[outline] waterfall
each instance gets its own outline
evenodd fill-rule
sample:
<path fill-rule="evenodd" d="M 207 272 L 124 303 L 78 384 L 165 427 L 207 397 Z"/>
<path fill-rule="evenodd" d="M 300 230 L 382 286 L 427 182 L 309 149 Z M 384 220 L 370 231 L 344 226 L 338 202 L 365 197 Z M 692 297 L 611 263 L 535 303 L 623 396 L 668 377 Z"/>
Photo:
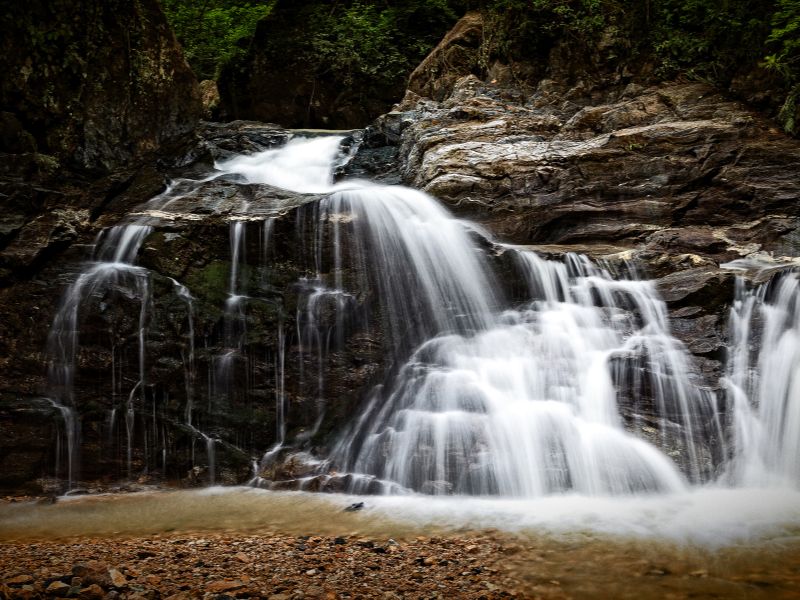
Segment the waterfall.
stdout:
<path fill-rule="evenodd" d="M 283 147 L 247 156 L 241 156 L 215 164 L 216 169 L 223 174 L 233 174 L 241 176 L 249 183 L 265 183 L 281 188 L 303 193 L 325 192 L 330 189 L 336 160 L 340 152 L 341 136 L 322 136 L 308 139 L 304 138 L 290 139 Z"/>
<path fill-rule="evenodd" d="M 230 263 L 228 296 L 226 300 L 223 321 L 225 350 L 215 360 L 216 366 L 215 370 L 214 389 L 215 393 L 230 397 L 233 392 L 233 370 L 235 361 L 240 358 L 246 362 L 247 357 L 243 355 L 244 341 L 246 334 L 246 321 L 245 308 L 247 297 L 239 293 L 240 283 L 240 274 L 243 268 L 245 260 L 245 223 L 240 220 L 230 221 L 229 227 L 230 253 L 231 259 Z"/>
<path fill-rule="evenodd" d="M 177 331 L 188 337 L 181 349 L 185 382 L 157 398 L 180 406 L 179 428 L 204 445 L 210 485 L 227 475 L 226 453 L 232 444 L 221 427 L 205 418 L 252 404 L 265 424 L 264 446 L 251 447 L 253 482 L 260 484 L 289 448 L 308 450 L 328 431 L 324 422 L 331 413 L 348 411 L 348 423 L 327 438 L 326 456 L 306 457 L 301 478 L 309 486 L 315 476 L 342 477 L 342 490 L 532 497 L 571 492 L 594 496 L 678 492 L 715 479 L 721 462 L 728 481 L 740 486 L 800 482 L 800 319 L 797 275 L 789 271 L 756 288 L 739 279 L 731 315 L 732 348 L 725 383 L 731 411 L 721 420 L 714 393 L 700 386 L 688 350 L 671 334 L 667 310 L 653 283 L 637 277 L 635 265 L 620 258 L 602 265 L 576 253 L 549 260 L 528 248 L 500 243 L 476 225 L 454 217 L 436 200 L 422 191 L 355 180 L 333 182 L 341 137 L 291 139 L 285 147 L 223 162 L 202 182 L 180 181 L 146 206 L 151 221 L 137 220 L 103 231 L 91 259 L 65 292 L 49 337 L 49 398 L 64 423 L 65 464 L 70 488 L 77 476 L 81 432 L 76 384 L 81 318 L 92 301 L 105 311 L 118 297 L 137 304 L 126 339 L 137 347 L 136 372 L 112 339 L 111 432 L 115 418 L 125 424 L 127 475 L 134 477 L 134 438 L 140 436 L 159 458 L 144 456 L 145 466 L 167 463 L 167 429 L 157 419 L 152 367 L 160 357 L 147 355 L 148 328 L 155 317 L 160 279 L 135 263 L 142 245 L 169 208 L 215 177 L 309 194 L 286 215 L 250 190 L 245 203 L 222 212 L 227 223 L 227 264 L 221 262 L 215 317 L 202 293 L 195 299 L 187 286 L 170 277 L 172 294 L 185 306 L 187 335 L 181 311 Z M 353 365 L 363 366 L 370 392 L 346 397 Z M 136 432 L 146 392 L 153 403 L 153 431 Z M 235 444 L 250 434 L 237 432 Z M 720 444 L 731 436 L 730 451 Z"/>
<path fill-rule="evenodd" d="M 707 478 L 712 465 L 701 449 L 703 427 L 716 418 L 713 396 L 697 389 L 689 379 L 691 371 L 685 349 L 669 333 L 665 307 L 648 281 L 616 280 L 583 257 L 567 256 L 567 264 L 543 260 L 532 252 L 508 247 L 528 288 L 529 301 L 518 307 L 508 307 L 475 227 L 452 217 L 437 201 L 420 191 L 353 181 L 331 184 L 319 169 L 323 156 L 332 165 L 336 145 L 331 138 L 301 143 L 222 165 L 249 181 L 328 193 L 313 209 L 314 230 L 312 254 L 317 276 L 302 283 L 309 290 L 304 311 L 298 306 L 297 333 L 301 353 L 315 352 L 322 371 L 327 340 L 318 318 L 320 302 L 328 297 L 338 319 L 349 310 L 344 300 L 370 288 L 377 297 L 388 333 L 391 359 L 398 364 L 388 382 L 378 388 L 336 446 L 331 459 L 338 470 L 359 474 L 352 480 L 369 486 L 372 477 L 424 493 L 492 494 L 534 496 L 569 490 L 592 494 L 677 491 L 688 483 L 666 451 L 675 456 L 692 482 Z M 677 430 L 670 439 L 646 440 L 625 428 L 636 427 L 636 406 L 623 416 L 617 391 L 625 384 L 649 391 L 663 428 Z M 319 273 L 323 262 L 332 264 L 333 288 L 324 286 Z M 347 289 L 342 271 L 359 273 L 354 289 Z M 310 178 L 297 186 L 307 164 L 312 165 Z"/>
<path fill-rule="evenodd" d="M 800 282 L 796 271 L 787 271 L 775 275 L 769 282 L 750 287 L 741 276 L 737 278 L 734 303 L 730 317 L 731 352 L 728 365 L 727 384 L 733 407 L 732 415 L 734 456 L 728 474 L 733 483 L 747 485 L 800 485 Z"/>
<path fill-rule="evenodd" d="M 572 490 L 593 495 L 682 489 L 685 483 L 674 463 L 654 446 L 624 430 L 614 377 L 625 381 L 627 370 L 639 372 L 644 360 L 652 381 L 653 395 L 666 430 L 668 413 L 679 412 L 687 473 L 697 479 L 706 474 L 693 434 L 702 415 L 713 415 L 713 404 L 689 382 L 685 351 L 666 331 L 666 310 L 648 281 L 615 281 L 584 259 L 568 257 L 571 269 L 565 264 L 544 260 L 528 251 L 516 251 L 534 299 L 518 309 L 504 311 L 495 321 L 472 335 L 448 334 L 436 336 L 417 349 L 391 385 L 389 393 L 378 394 L 368 406 L 354 432 L 340 443 L 340 458 L 350 468 L 424 492 L 480 495 L 533 496 Z M 639 359 L 626 366 L 631 356 Z"/>
<path fill-rule="evenodd" d="M 128 464 L 130 472 L 130 461 L 134 403 L 135 393 L 144 394 L 145 360 L 145 337 L 149 300 L 149 283 L 147 271 L 133 264 L 143 241 L 152 231 L 151 227 L 139 224 L 111 227 L 102 233 L 96 244 L 93 259 L 63 294 L 50 331 L 47 350 L 48 362 L 48 397 L 62 414 L 66 430 L 67 444 L 67 485 L 70 490 L 76 479 L 79 462 L 80 426 L 75 414 L 76 405 L 75 390 L 76 361 L 79 349 L 80 307 L 92 297 L 98 298 L 115 288 L 120 287 L 128 290 L 140 303 L 138 335 L 139 341 L 139 375 L 137 383 L 129 390 L 126 406 L 126 421 L 128 436 Z"/>

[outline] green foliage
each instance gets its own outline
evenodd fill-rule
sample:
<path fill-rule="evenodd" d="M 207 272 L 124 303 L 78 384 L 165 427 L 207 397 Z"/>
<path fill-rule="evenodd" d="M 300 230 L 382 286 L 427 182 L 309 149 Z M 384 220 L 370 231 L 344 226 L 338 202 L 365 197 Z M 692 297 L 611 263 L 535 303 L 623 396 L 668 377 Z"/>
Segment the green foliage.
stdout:
<path fill-rule="evenodd" d="M 335 74 L 343 84 L 348 85 L 359 79 L 367 79 L 378 85 L 395 85 L 398 77 L 403 77 L 412 70 L 440 39 L 457 17 L 446 0 L 420 0 L 376 2 L 358 0 L 348 3 L 318 3 L 310 5 L 308 15 L 308 36 L 301 45 L 298 57 L 318 66 L 316 75 Z"/>
<path fill-rule="evenodd" d="M 215 79 L 221 66 L 242 52 L 239 42 L 252 36 L 258 21 L 268 15 L 275 4 L 275 0 L 161 0 L 163 9 L 183 48 L 186 58 L 199 79 Z"/>
<path fill-rule="evenodd" d="M 777 9 L 773 15 L 771 21 L 772 29 L 766 41 L 769 48 L 774 49 L 774 52 L 766 56 L 764 63 L 767 68 L 777 71 L 795 84 L 800 78 L 800 0 L 778 0 Z"/>
<path fill-rule="evenodd" d="M 652 0 L 652 31 L 650 43 L 657 61 L 657 74 L 667 78 L 683 72 L 691 77 L 720 82 L 730 77 L 737 67 L 745 63 L 753 64 L 762 55 L 763 43 L 768 31 L 768 3 L 755 3 L 751 0 Z"/>
<path fill-rule="evenodd" d="M 487 69 L 496 57 L 504 61 L 520 60 L 535 64 L 541 63 L 556 40 L 566 38 L 585 45 L 591 40 L 596 39 L 609 24 L 609 14 L 615 10 L 616 2 L 612 0 L 490 0 L 483 8 L 486 24 L 479 62 L 482 69 Z"/>
<path fill-rule="evenodd" d="M 764 57 L 763 66 L 779 75 L 791 87 L 778 114 L 778 119 L 782 124 L 787 132 L 796 133 L 800 130 L 800 0 L 778 0 L 776 10 L 771 19 L 772 28 L 766 42 L 768 47 L 772 52 Z"/>

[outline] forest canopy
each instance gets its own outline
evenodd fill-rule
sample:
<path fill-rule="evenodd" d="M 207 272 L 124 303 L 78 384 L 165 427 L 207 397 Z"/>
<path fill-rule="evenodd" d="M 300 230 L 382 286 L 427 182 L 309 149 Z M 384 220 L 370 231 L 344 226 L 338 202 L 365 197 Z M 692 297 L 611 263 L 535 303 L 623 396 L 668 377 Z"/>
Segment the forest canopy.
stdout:
<path fill-rule="evenodd" d="M 199 79 L 215 79 L 222 65 L 242 52 L 241 42 L 252 36 L 258 21 L 270 14 L 276 0 L 161 0 L 164 11 L 184 50 L 187 60 Z"/>
<path fill-rule="evenodd" d="M 363 75 L 387 82 L 404 79 L 456 19 L 468 10 L 481 9 L 496 29 L 492 34 L 495 52 L 511 59 L 524 57 L 552 40 L 566 36 L 580 43 L 614 28 L 624 28 L 630 35 L 634 58 L 647 57 L 654 65 L 656 75 L 662 79 L 682 75 L 725 86 L 744 68 L 762 67 L 771 73 L 786 93 L 782 121 L 788 130 L 796 130 L 794 107 L 800 98 L 800 0 L 504 0 L 296 0 L 309 14 L 307 37 L 297 45 L 312 61 L 342 76 L 343 85 Z M 270 14 L 277 0 L 160 0 L 198 79 L 216 78 L 224 65 L 243 54 L 259 21 Z"/>

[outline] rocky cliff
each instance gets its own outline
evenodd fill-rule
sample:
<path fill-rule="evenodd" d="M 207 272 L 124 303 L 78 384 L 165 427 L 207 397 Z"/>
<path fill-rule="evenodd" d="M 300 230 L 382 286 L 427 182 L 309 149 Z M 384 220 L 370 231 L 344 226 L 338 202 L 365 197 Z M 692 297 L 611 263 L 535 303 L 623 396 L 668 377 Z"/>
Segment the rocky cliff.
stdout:
<path fill-rule="evenodd" d="M 474 12 L 462 19 L 412 75 L 405 99 L 366 130 L 363 148 L 349 167 L 352 173 L 403 182 L 427 191 L 446 202 L 453 211 L 481 223 L 502 240 L 530 246 L 550 256 L 576 251 L 607 261 L 621 256 L 639 263 L 645 277 L 654 278 L 670 308 L 674 332 L 695 355 L 698 380 L 710 388 L 717 388 L 725 352 L 727 312 L 733 298 L 733 272 L 719 265 L 742 258 L 792 264 L 800 253 L 800 183 L 800 144 L 760 112 L 708 84 L 684 80 L 657 81 L 648 65 L 602 59 L 605 53 L 616 54 L 625 41 L 607 35 L 591 55 L 559 41 L 539 50 L 543 60 L 531 63 L 496 56 L 486 70 L 484 18 Z"/>
<path fill-rule="evenodd" d="M 21 14 L 4 3 L 2 49 L 4 78 L 0 88 L 0 151 L 4 156 L 0 187 L 5 210 L 0 220 L 0 280 L 30 277 L 49 252 L 64 248 L 86 224 L 96 218 L 116 196 L 144 184 L 151 193 L 164 183 L 142 171 L 142 165 L 153 164 L 157 158 L 180 154 L 179 147 L 191 140 L 201 112 L 198 87 L 157 2 L 88 2 L 65 0 L 56 2 L 31 2 Z"/>
<path fill-rule="evenodd" d="M 251 475 L 251 460 L 280 441 L 282 426 L 295 448 L 323 456 L 369 392 L 395 365 L 388 363 L 381 305 L 363 273 L 342 272 L 319 251 L 333 243 L 337 214 L 320 220 L 320 196 L 292 193 L 227 177 L 190 185 L 180 181 L 207 174 L 213 160 L 268 149 L 285 142 L 291 133 L 277 127 L 244 122 L 203 126 L 201 143 L 183 143 L 199 112 L 196 89 L 156 9 L 137 3 L 115 13 L 99 10 L 100 30 L 127 41 L 113 14 L 144 27 L 125 59 L 92 86 L 81 78 L 57 97 L 89 99 L 87 106 L 47 102 L 39 111 L 4 87 L 2 124 L 8 169 L 0 184 L 10 210 L 0 219 L 0 265 L 6 288 L 0 290 L 0 414 L 4 427 L 0 486 L 15 490 L 63 489 L 69 435 L 80 435 L 81 478 L 88 481 L 134 479 L 195 483 L 244 481 Z M 727 313 L 733 298 L 734 274 L 722 264 L 740 258 L 792 265 L 798 255 L 800 143 L 735 96 L 694 80 L 659 81 L 645 62 L 618 60 L 626 41 L 609 33 L 592 52 L 549 39 L 517 56 L 487 51 L 484 17 L 474 12 L 463 19 L 412 74 L 403 101 L 346 144 L 356 152 L 341 174 L 404 183 L 428 191 L 490 232 L 480 243 L 502 274 L 508 298 L 522 301 L 505 242 L 530 247 L 551 258 L 578 251 L 616 269 L 636 264 L 641 276 L 653 278 L 670 310 L 672 330 L 693 355 L 692 380 L 703 390 L 718 391 L 727 340 Z M 169 210 L 153 212 L 139 206 L 136 216 L 155 228 L 144 237 L 138 260 L 150 279 L 123 277 L 83 299 L 74 391 L 80 402 L 73 427 L 50 399 L 45 373 L 49 329 L 63 290 L 78 277 L 82 262 L 113 233 L 95 236 L 164 188 L 164 174 L 147 159 L 171 154 Z M 290 124 L 352 126 L 374 110 L 359 100 L 327 100 L 318 120 L 307 120 L 311 91 L 286 85 L 287 72 L 272 69 L 255 48 L 249 57 L 274 77 L 269 87 L 291 90 L 258 116 L 291 115 Z M 296 487 L 320 465 L 302 455 L 260 470 L 275 487 Z M 344 299 L 325 287 L 337 271 L 360 292 Z M 240 73 L 222 86 L 224 94 L 258 95 Z M 336 490 L 346 482 L 325 476 L 302 484 Z M 717 440 L 711 440 L 705 467 L 711 473 L 720 459 Z M 82 61 L 102 60 L 75 41 Z M 13 34 L 32 44 L 24 24 Z M 39 7 L 40 19 L 54 18 L 49 8 Z M 166 81 L 186 82 L 167 92 Z M 49 84 L 30 75 L 29 86 Z M 113 87 L 104 104 L 102 86 Z M 134 76 L 117 80 L 130 67 Z"/>
<path fill-rule="evenodd" d="M 102 225 L 103 217 L 129 204 L 138 204 L 162 189 L 166 180 L 156 167 L 157 160 L 178 161 L 193 140 L 201 109 L 197 84 L 156 0 L 95 2 L 79 0 L 33 1 L 21 8 L 18 3 L 3 1 L 0 6 L 3 34 L 0 47 L 3 75 L 0 85 L 0 199 L 3 209 L 0 219 L 0 370 L 0 420 L 4 429 L 0 469 L 7 481 L 16 481 L 18 471 L 39 463 L 51 444 L 51 430 L 32 414 L 24 399 L 37 394 L 45 366 L 42 360 L 43 327 L 49 320 L 59 276 L 54 264 L 62 264 L 63 253 L 83 254 L 75 245 L 91 240 Z"/>

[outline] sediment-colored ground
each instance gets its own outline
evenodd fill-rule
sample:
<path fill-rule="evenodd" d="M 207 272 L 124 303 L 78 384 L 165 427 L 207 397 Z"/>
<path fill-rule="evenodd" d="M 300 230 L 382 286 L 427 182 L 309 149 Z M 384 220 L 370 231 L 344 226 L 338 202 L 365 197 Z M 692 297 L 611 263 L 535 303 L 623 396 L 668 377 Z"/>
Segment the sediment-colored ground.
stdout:
<path fill-rule="evenodd" d="M 350 514 L 331 502 L 292 496 L 262 498 L 260 511 L 248 503 L 257 496 L 232 497 L 166 495 L 91 498 L 48 506 L 0 504 L 0 598 L 75 597 L 85 600 L 184 598 L 271 598 L 275 600 L 310 598 L 717 598 L 800 598 L 800 538 L 788 534 L 714 550 L 655 541 L 576 533 L 568 536 L 490 531 L 430 531 L 430 526 L 399 524 L 367 510 Z"/>

